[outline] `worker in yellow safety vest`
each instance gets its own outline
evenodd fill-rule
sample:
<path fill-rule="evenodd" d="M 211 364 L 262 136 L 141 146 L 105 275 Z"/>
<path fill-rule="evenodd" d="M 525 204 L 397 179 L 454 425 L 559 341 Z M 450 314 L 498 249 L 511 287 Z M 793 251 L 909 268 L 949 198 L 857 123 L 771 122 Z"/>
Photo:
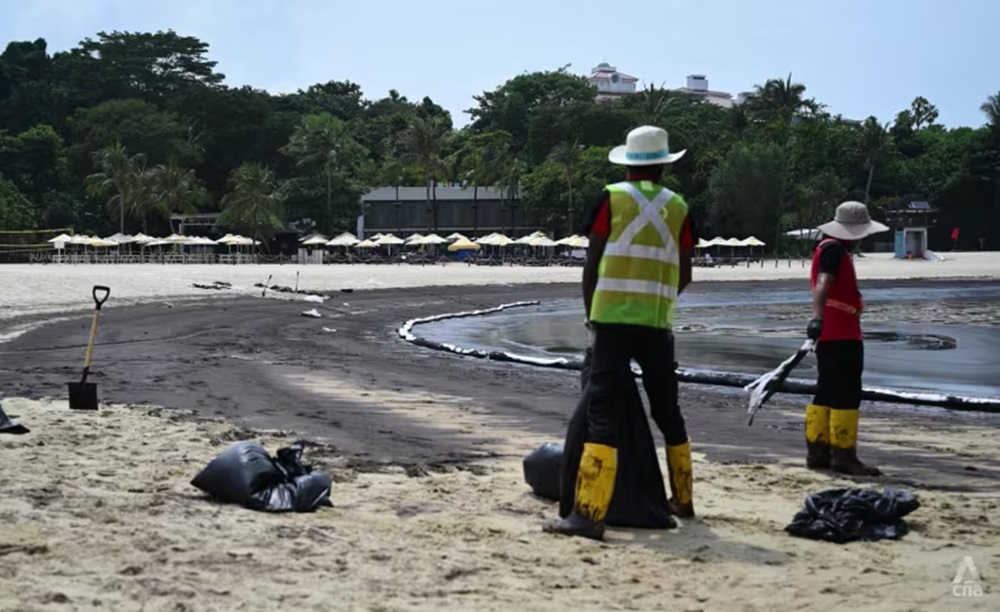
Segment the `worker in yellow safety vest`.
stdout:
<path fill-rule="evenodd" d="M 574 511 L 564 519 L 545 522 L 546 532 L 603 539 L 604 519 L 612 497 L 617 469 L 617 434 L 622 417 L 618 401 L 630 384 L 632 358 L 639 363 L 652 417 L 666 439 L 672 513 L 682 517 L 693 517 L 691 447 L 679 405 L 672 328 L 677 299 L 691 280 L 691 262 L 697 239 L 682 196 L 658 184 L 665 167 L 681 158 L 686 151 L 671 152 L 666 130 L 646 125 L 630 131 L 625 144 L 610 151 L 609 162 L 628 167 L 626 181 L 607 186 L 587 228 L 590 240 L 583 278 L 583 293 L 592 343 L 592 358 L 589 384 L 588 433 L 577 475 Z"/>

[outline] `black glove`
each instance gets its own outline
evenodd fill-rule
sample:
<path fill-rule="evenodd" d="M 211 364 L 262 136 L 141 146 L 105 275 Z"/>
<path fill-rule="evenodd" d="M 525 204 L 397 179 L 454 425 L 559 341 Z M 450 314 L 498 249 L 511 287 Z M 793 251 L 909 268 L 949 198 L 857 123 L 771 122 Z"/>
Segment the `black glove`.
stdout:
<path fill-rule="evenodd" d="M 815 341 L 819 339 L 822 333 L 823 325 L 823 320 L 814 318 L 808 324 L 806 332 L 808 339 Z"/>

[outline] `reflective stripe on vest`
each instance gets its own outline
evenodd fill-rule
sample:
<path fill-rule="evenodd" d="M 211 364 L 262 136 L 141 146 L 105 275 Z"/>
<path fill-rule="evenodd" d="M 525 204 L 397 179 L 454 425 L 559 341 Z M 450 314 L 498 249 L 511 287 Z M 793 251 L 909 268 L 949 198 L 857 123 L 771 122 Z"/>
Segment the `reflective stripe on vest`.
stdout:
<path fill-rule="evenodd" d="M 837 300 L 829 299 L 829 297 L 826 301 L 826 306 L 832 307 L 856 316 L 860 316 L 860 309 L 856 308 L 853 306 L 844 302 Z"/>
<path fill-rule="evenodd" d="M 628 182 L 608 186 L 612 225 L 611 232 L 599 266 L 597 283 L 591 307 L 590 320 L 599 323 L 633 324 L 658 328 L 671 328 L 678 293 L 680 256 L 678 245 L 680 230 L 688 209 L 682 199 L 669 190 L 649 182 L 640 182 L 644 190 Z"/>

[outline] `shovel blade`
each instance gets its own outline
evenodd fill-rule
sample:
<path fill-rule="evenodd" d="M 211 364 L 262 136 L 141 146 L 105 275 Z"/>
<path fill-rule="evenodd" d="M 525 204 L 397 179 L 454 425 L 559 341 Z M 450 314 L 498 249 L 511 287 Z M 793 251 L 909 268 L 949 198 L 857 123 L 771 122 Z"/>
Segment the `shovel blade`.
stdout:
<path fill-rule="evenodd" d="M 70 409 L 79 410 L 98 410 L 98 404 L 97 387 L 96 383 L 69 382 L 68 384 L 69 394 L 69 405 Z"/>

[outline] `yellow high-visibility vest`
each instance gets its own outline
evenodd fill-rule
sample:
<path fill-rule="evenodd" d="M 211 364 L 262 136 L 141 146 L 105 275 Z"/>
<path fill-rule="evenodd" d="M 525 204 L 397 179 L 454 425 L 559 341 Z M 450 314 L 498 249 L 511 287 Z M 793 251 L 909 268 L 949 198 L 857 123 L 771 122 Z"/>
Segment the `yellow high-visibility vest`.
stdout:
<path fill-rule="evenodd" d="M 620 182 L 608 186 L 610 211 L 610 233 L 598 270 L 598 278 L 589 316 L 590 322 L 639 325 L 668 330 L 673 324 L 680 279 L 680 234 L 689 209 L 681 196 L 650 181 Z"/>

